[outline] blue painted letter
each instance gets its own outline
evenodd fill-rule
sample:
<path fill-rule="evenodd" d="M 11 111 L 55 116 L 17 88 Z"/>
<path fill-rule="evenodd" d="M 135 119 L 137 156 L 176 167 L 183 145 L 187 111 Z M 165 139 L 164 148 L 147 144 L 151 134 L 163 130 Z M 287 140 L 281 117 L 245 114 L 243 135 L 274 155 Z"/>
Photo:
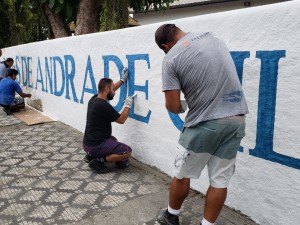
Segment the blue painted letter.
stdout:
<path fill-rule="evenodd" d="M 49 81 L 50 93 L 53 94 L 53 89 L 52 78 L 53 80 L 52 71 L 52 57 L 50 57 L 50 68 L 48 63 L 48 59 L 49 58 L 45 57 L 45 64 L 46 80 L 46 91 L 48 94 L 48 79 Z"/>
<path fill-rule="evenodd" d="M 137 54 L 133 55 L 126 55 L 126 57 L 128 60 L 128 70 L 129 76 L 128 81 L 129 79 L 129 96 L 131 96 L 136 92 L 134 91 L 144 92 L 146 96 L 146 100 L 148 100 L 148 80 L 146 80 L 145 86 L 143 86 L 135 85 L 135 61 L 139 60 L 143 60 L 147 62 L 148 69 L 150 69 L 150 65 L 149 56 L 148 54 Z M 150 118 L 151 112 L 151 110 L 149 110 L 146 116 L 144 116 L 138 115 L 134 113 L 134 101 L 133 103 L 133 107 L 131 107 L 130 113 L 129 117 L 145 123 L 148 123 Z"/>
<path fill-rule="evenodd" d="M 31 76 L 32 78 L 32 70 L 31 66 L 32 62 L 32 57 L 27 57 L 27 74 L 26 72 L 27 76 L 26 75 L 27 79 L 27 83 L 28 87 L 32 88 L 33 86 Z"/>
<path fill-rule="evenodd" d="M 53 57 L 53 61 L 54 77 L 54 95 L 59 96 L 61 96 L 63 94 L 65 85 L 65 75 L 63 63 L 62 59 L 58 56 L 54 56 L 56 57 Z M 57 83 L 58 79 L 57 75 L 56 62 L 58 62 L 60 66 L 61 70 L 61 87 L 59 91 L 57 88 Z"/>
<path fill-rule="evenodd" d="M 244 61 L 245 59 L 250 57 L 250 52 L 248 51 L 231 51 L 231 56 L 235 64 L 235 65 L 240 82 L 242 85 L 243 71 Z M 239 148 L 240 153 L 241 152 L 243 152 L 243 148 L 241 145 Z"/>
<path fill-rule="evenodd" d="M 64 56 L 65 60 L 65 65 L 66 83 L 66 99 L 70 99 L 69 90 L 69 85 L 71 85 L 72 92 L 73 96 L 74 102 L 78 102 L 78 98 L 77 98 L 75 89 L 74 84 L 75 69 L 75 62 L 73 56 L 69 55 L 66 55 Z M 71 65 L 71 70 L 69 73 L 69 68 L 68 66 L 70 61 Z"/>
<path fill-rule="evenodd" d="M 240 82 L 242 85 L 242 79 L 243 71 L 244 61 L 245 59 L 250 57 L 250 52 L 248 51 L 231 51 L 231 56 L 235 64 L 235 65 Z"/>
<path fill-rule="evenodd" d="M 124 67 L 121 61 L 117 56 L 113 55 L 102 56 L 104 63 L 104 76 L 105 78 L 109 78 L 109 62 L 111 61 L 115 63 L 118 69 L 120 76 L 122 75 L 122 70 Z M 120 95 L 119 100 L 116 106 L 114 106 L 114 108 L 116 111 L 120 111 L 122 108 L 124 99 L 126 98 L 126 94 L 127 90 L 126 85 L 122 85 L 120 88 Z"/>
<path fill-rule="evenodd" d="M 21 57 L 21 63 L 22 67 L 21 72 L 22 70 L 20 77 L 19 75 L 20 83 L 22 82 L 22 83 L 25 87 L 27 84 L 27 74 L 26 76 L 27 68 L 27 64 L 26 57 L 22 56 Z"/>
<path fill-rule="evenodd" d="M 90 56 L 88 56 L 87 64 L 86 66 L 85 77 L 83 87 L 80 103 L 82 104 L 84 103 L 83 100 L 84 94 L 85 92 L 93 94 L 97 94 L 97 90 L 94 76 L 92 68 Z M 90 88 L 86 87 L 87 79 L 89 73 L 90 80 L 92 87 L 93 88 Z"/>
<path fill-rule="evenodd" d="M 16 69 L 20 75 L 21 73 L 21 72 L 19 68 L 19 64 L 20 60 L 19 61 L 19 56 L 16 56 L 15 63 Z M 21 75 L 17 76 L 16 82 L 19 84 L 20 84 L 20 76 Z"/>
<path fill-rule="evenodd" d="M 277 51 L 259 51 L 256 53 L 256 57 L 261 59 L 261 68 L 259 89 L 259 93 L 257 123 L 256 141 L 256 145 L 254 149 L 250 149 L 250 155 L 251 155 L 267 160 L 298 169 L 300 169 L 300 159 L 295 158 L 278 153 L 273 150 L 274 126 L 275 119 L 276 97 L 277 88 L 278 68 L 278 63 L 280 58 L 285 57 L 285 50 L 279 50 Z"/>
<path fill-rule="evenodd" d="M 37 90 L 38 83 L 41 83 L 42 87 L 42 91 L 45 92 L 43 78 L 41 67 L 40 62 L 40 58 L 38 57 L 37 73 L 36 84 L 35 90 L 36 88 Z M 39 73 L 40 75 L 40 80 L 39 77 Z"/>

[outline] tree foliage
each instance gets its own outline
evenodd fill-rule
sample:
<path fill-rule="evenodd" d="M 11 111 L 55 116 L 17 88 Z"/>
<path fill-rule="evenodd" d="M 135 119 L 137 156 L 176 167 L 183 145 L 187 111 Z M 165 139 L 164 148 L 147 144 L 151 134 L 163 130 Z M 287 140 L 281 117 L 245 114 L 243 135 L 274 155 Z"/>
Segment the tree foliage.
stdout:
<path fill-rule="evenodd" d="M 131 7 L 134 11 L 141 12 L 146 12 L 151 9 L 156 10 L 164 10 L 168 8 L 175 0 L 41 0 L 41 4 L 47 4 L 51 10 L 55 13 L 60 16 L 64 23 L 68 23 L 73 20 L 76 24 L 77 29 L 75 34 L 77 35 L 102 31 L 124 28 L 128 26 L 128 8 Z M 89 13 L 85 15 L 81 15 L 85 11 Z M 55 26 L 52 30 L 57 28 Z"/>
<path fill-rule="evenodd" d="M 48 4 L 49 8 L 55 13 L 61 15 L 64 21 L 67 23 L 71 22 L 76 20 L 76 15 L 78 7 L 79 0 L 40 0 L 41 4 Z"/>
<path fill-rule="evenodd" d="M 134 10 L 134 11 L 139 12 L 147 12 L 151 9 L 153 9 L 155 11 L 161 10 L 165 10 L 174 2 L 179 0 L 130 0 L 130 5 L 128 6 Z"/>
<path fill-rule="evenodd" d="M 8 5 L 6 2 L 6 1 L 1 0 L 0 3 L 0 39 L 0 50 L 1 48 L 1 47 L 5 47 L 10 45 L 10 41 L 9 22 L 9 18 L 7 13 L 8 9 Z"/>
<path fill-rule="evenodd" d="M 164 10 L 168 8 L 170 4 L 178 0 L 0 0 L 0 48 L 15 45 L 44 40 L 48 38 L 58 38 L 72 35 L 68 25 L 71 21 L 76 23 L 75 35 L 78 35 L 109 30 L 124 28 L 128 26 L 128 7 L 132 8 L 135 12 L 146 12 L 150 10 Z"/>
<path fill-rule="evenodd" d="M 105 31 L 118 29 L 123 28 L 128 26 L 128 1 L 108 0 L 107 0 L 103 6 L 103 10 L 100 13 L 100 31 Z"/>
<path fill-rule="evenodd" d="M 26 0 L 0 0 L 0 27 L 1 25 L 0 34 L 0 48 L 15 45 L 29 43 L 29 42 L 45 40 L 47 37 L 47 25 L 42 14 L 39 6 L 36 1 Z"/>

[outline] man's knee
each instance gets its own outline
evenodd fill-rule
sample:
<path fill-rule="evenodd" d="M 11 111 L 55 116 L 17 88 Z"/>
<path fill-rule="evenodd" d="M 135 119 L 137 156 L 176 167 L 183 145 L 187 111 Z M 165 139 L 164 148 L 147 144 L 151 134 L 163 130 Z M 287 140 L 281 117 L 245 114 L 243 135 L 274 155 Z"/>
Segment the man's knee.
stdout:
<path fill-rule="evenodd" d="M 170 193 L 171 196 L 176 199 L 177 198 L 184 199 L 188 196 L 189 192 L 190 184 L 190 178 L 185 178 L 179 179 L 175 177 L 174 177 L 171 184 Z"/>
<path fill-rule="evenodd" d="M 172 181 L 172 185 L 175 186 L 185 187 L 189 188 L 190 184 L 190 178 L 186 178 L 178 179 L 178 178 L 174 176 Z"/>
<path fill-rule="evenodd" d="M 132 153 L 132 149 L 128 146 L 129 145 L 123 144 L 122 148 L 124 149 L 121 149 L 123 150 L 119 149 L 124 152 L 124 155 L 128 156 L 129 157 L 130 157 Z"/>
<path fill-rule="evenodd" d="M 125 152 L 124 157 L 129 158 L 131 156 L 132 152 L 133 151 L 130 151 L 126 153 Z"/>
<path fill-rule="evenodd" d="M 209 186 L 208 190 L 207 191 L 207 195 L 216 200 L 223 200 L 225 198 L 226 200 L 227 192 L 227 188 L 216 188 L 212 186 Z"/>

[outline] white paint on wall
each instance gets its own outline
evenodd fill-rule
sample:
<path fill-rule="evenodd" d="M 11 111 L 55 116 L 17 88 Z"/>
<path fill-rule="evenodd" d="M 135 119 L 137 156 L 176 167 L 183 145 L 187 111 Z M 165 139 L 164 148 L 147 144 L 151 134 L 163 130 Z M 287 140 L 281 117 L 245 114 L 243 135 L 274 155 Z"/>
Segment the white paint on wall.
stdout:
<path fill-rule="evenodd" d="M 190 18 L 174 21 L 177 25 L 185 31 L 210 31 L 214 32 L 224 39 L 231 51 L 245 51 L 251 55 L 244 60 L 243 79 L 243 86 L 250 111 L 247 117 L 246 137 L 241 141 L 245 151 L 238 153 L 235 174 L 230 184 L 228 196 L 226 204 L 249 216 L 257 222 L 266 225 L 276 225 L 299 224 L 300 218 L 300 178 L 299 174 L 300 142 L 298 137 L 300 133 L 300 106 L 300 78 L 299 74 L 300 68 L 300 28 L 300 1 L 294 1 L 285 3 Z M 164 104 L 164 95 L 161 91 L 161 64 L 164 54 L 156 45 L 154 41 L 154 32 L 160 24 L 151 25 L 108 32 L 59 39 L 18 46 L 4 49 L 2 57 L 14 57 L 19 70 L 21 83 L 26 74 L 31 74 L 28 79 L 32 82 L 33 87 L 23 86 L 24 92 L 29 92 L 36 88 L 35 98 L 42 101 L 43 110 L 46 114 L 67 124 L 83 132 L 85 125 L 87 103 L 92 94 L 85 92 L 82 98 L 82 91 L 86 80 L 85 88 L 92 88 L 91 75 L 86 78 L 87 64 L 89 58 L 96 84 L 104 76 L 105 62 L 109 55 L 119 58 L 119 66 L 113 60 L 106 64 L 110 77 L 115 80 L 121 79 L 118 67 L 128 66 L 130 70 L 129 76 L 134 76 L 134 83 L 129 84 L 127 91 L 133 90 L 134 85 L 144 86 L 148 83 L 147 91 L 134 91 L 138 94 L 134 113 L 144 118 L 151 111 L 148 123 L 139 121 L 136 117 L 131 118 L 123 125 L 113 124 L 113 133 L 119 140 L 128 144 L 133 148 L 133 157 L 145 163 L 156 167 L 168 174 L 172 175 L 175 148 L 180 133 L 176 128 L 169 117 Z M 278 76 L 274 130 L 273 150 L 282 154 L 284 159 L 282 163 L 250 155 L 258 142 L 257 131 L 262 129 L 265 121 L 260 124 L 257 123 L 259 108 L 265 106 L 259 103 L 259 93 L 262 80 L 261 60 L 255 55 L 260 51 L 285 52 L 285 57 L 280 57 L 278 64 Z M 74 80 L 75 98 L 70 83 L 66 85 L 66 81 L 63 76 L 59 61 L 56 62 L 56 84 L 58 92 L 62 89 L 63 80 L 65 81 L 64 89 L 61 96 L 54 95 L 42 90 L 41 82 L 35 83 L 42 73 L 45 84 L 46 71 L 45 58 L 50 62 L 56 55 L 62 62 L 64 73 L 70 73 L 72 66 L 71 61 L 65 60 L 68 55 L 73 57 L 75 73 Z M 201 178 L 192 182 L 192 188 L 205 193 L 208 186 L 207 172 L 203 171 Z M 116 106 L 123 95 L 117 94 L 111 104 Z M 22 62 L 22 57 L 26 60 L 30 57 L 26 73 Z M 127 64 L 133 55 L 137 60 L 133 63 Z M 68 85 L 70 99 L 66 99 L 67 93 L 66 87 Z M 273 71 L 264 71 L 266 76 Z M 38 60 L 40 60 L 41 69 L 39 69 Z M 84 103 L 80 103 L 81 97 Z"/>

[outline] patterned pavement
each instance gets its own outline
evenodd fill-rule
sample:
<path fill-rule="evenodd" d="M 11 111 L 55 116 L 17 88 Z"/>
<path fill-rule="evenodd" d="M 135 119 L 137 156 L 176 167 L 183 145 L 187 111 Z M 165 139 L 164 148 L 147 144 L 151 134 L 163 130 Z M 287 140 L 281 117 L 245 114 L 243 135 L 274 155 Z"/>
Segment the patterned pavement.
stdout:
<path fill-rule="evenodd" d="M 167 184 L 154 176 L 137 167 L 131 166 L 127 169 L 121 171 L 114 169 L 111 173 L 100 175 L 91 172 L 87 164 L 83 161 L 84 153 L 82 149 L 82 133 L 64 124 L 57 122 L 28 126 L 14 116 L 7 116 L 0 112 L 0 170 L 1 174 L 0 183 L 0 225 L 49 225 L 70 223 L 75 224 L 79 221 L 112 209 L 122 203 L 147 194 L 158 193 Z M 203 211 L 203 196 L 198 194 L 185 202 L 181 218 L 182 224 L 199 224 L 199 212 Z M 144 224 L 151 225 L 158 225 L 153 214 L 153 220 Z M 221 224 L 231 225 L 236 223 L 223 222 L 221 217 Z M 10 125 L 14 129 L 6 129 Z M 114 163 L 109 166 L 114 167 Z"/>
<path fill-rule="evenodd" d="M 123 202 L 139 196 L 158 191 L 160 186 L 149 181 L 144 173 L 131 167 L 121 172 L 116 170 L 111 173 L 100 175 L 93 173 L 83 161 L 84 154 L 81 147 L 82 143 L 82 134 L 69 127 L 57 122 L 33 126 L 13 132 L 1 133 L 0 170 L 1 172 L 0 189 L 0 224 L 62 224 L 77 221 L 90 216 L 95 213 L 105 211 Z M 2 122 L 0 126 L 4 126 Z"/>
<path fill-rule="evenodd" d="M 2 107 L 0 107 L 0 125 L 1 127 L 6 126 L 15 125 L 13 124 L 18 124 L 22 123 L 22 121 L 16 117 L 12 115 L 10 116 L 6 116 L 6 114 L 2 109 Z"/>

